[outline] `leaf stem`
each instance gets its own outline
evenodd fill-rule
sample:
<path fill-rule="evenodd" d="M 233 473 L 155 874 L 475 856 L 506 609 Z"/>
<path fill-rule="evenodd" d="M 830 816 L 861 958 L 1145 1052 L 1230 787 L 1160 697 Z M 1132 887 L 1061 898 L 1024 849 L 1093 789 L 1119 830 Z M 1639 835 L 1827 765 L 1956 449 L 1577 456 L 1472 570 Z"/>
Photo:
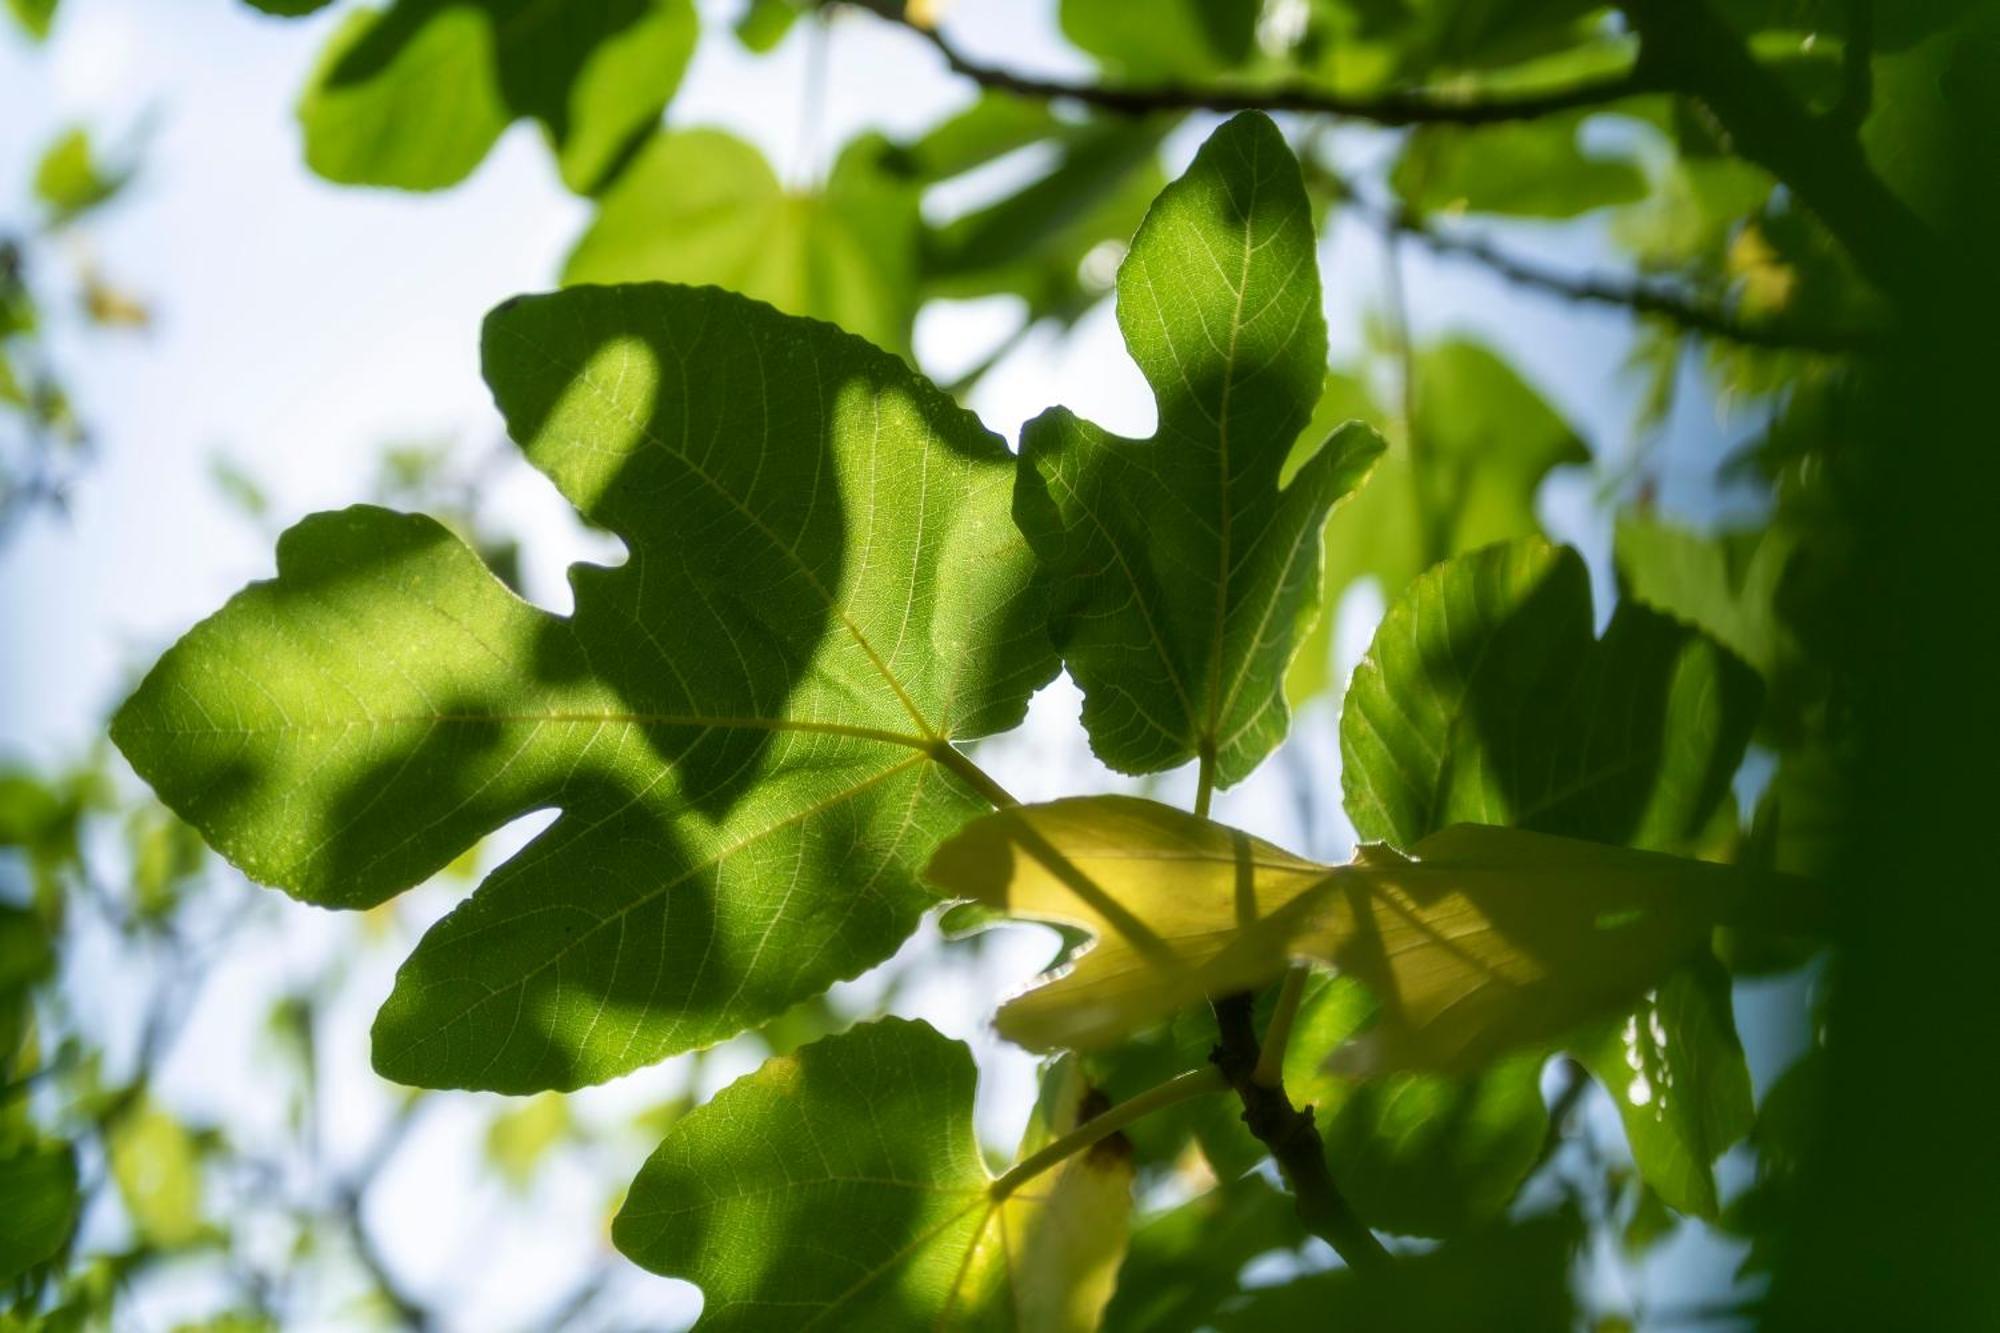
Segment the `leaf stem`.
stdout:
<path fill-rule="evenodd" d="M 1309 966 L 1301 963 L 1290 967 L 1283 978 L 1274 1010 L 1260 1047 L 1259 1057 L 1252 1075 L 1254 1082 L 1266 1087 L 1276 1087 L 1281 1084 L 1283 1063 L 1291 1031 L 1303 998 L 1304 987 L 1309 974 Z"/>
<path fill-rule="evenodd" d="M 998 808 L 1017 806 L 1020 802 L 962 751 L 941 737 L 925 747 L 930 756 L 941 765 L 952 772 Z"/>
<path fill-rule="evenodd" d="M 1215 786 L 1216 770 L 1216 758 L 1212 744 L 1204 743 L 1199 753 L 1197 787 L 1193 810 L 1196 817 L 1205 818 L 1209 817 Z"/>
<path fill-rule="evenodd" d="M 1242 1121 L 1271 1154 L 1294 1197 L 1297 1214 L 1307 1229 L 1330 1245 L 1352 1269 L 1377 1272 L 1390 1261 L 1390 1254 L 1342 1196 L 1329 1170 L 1311 1107 L 1294 1108 L 1280 1082 L 1266 1086 L 1254 1077 L 1262 1056 L 1255 1031 L 1252 997 L 1246 993 L 1226 997 L 1212 1003 L 1221 1040 L 1210 1057 L 1243 1103 Z"/>
<path fill-rule="evenodd" d="M 1220 1070 L 1212 1066 L 1189 1071 L 1154 1087 L 1086 1121 L 1019 1162 L 991 1182 L 987 1193 L 995 1202 L 1006 1198 L 1023 1184 L 1141 1118 L 1182 1101 L 1225 1090 L 1228 1084 Z"/>

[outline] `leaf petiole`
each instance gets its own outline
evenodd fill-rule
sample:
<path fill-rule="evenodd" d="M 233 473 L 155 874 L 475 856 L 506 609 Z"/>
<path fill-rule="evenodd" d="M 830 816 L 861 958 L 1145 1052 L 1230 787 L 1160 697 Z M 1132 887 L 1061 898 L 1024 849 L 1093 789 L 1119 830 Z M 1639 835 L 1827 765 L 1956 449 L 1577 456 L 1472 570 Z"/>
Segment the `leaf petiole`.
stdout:
<path fill-rule="evenodd" d="M 1209 1066 L 1181 1074 L 1105 1111 L 1057 1138 L 995 1178 L 988 1187 L 989 1197 L 997 1202 L 1009 1196 L 1023 1184 L 1141 1118 L 1182 1101 L 1225 1090 L 1228 1083 L 1217 1068 Z"/>
<path fill-rule="evenodd" d="M 1197 786 L 1193 812 L 1198 817 L 1206 819 L 1209 815 L 1215 786 L 1216 768 L 1216 758 L 1213 746 L 1205 743 L 1199 751 Z"/>
<path fill-rule="evenodd" d="M 1017 806 L 1020 802 L 967 755 L 946 739 L 938 738 L 925 747 L 931 758 L 953 773 L 998 808 Z"/>

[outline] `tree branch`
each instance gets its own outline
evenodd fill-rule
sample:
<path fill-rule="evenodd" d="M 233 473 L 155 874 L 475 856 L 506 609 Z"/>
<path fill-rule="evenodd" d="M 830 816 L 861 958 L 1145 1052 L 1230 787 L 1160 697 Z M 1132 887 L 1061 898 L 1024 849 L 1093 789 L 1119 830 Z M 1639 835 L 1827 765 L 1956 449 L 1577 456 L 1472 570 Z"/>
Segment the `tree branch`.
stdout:
<path fill-rule="evenodd" d="M 1257 87 L 1201 87 L 1170 83 L 1139 87 L 1078 83 L 1022 74 L 976 60 L 960 50 L 937 30 L 909 19 L 901 0 L 857 0 L 863 7 L 918 34 L 938 52 L 954 72 L 986 88 L 1028 98 L 1069 100 L 1122 116 L 1200 110 L 1227 112 L 1254 110 L 1324 114 L 1387 126 L 1430 124 L 1480 125 L 1532 119 L 1567 111 L 1601 106 L 1660 89 L 1638 68 L 1543 91 L 1471 97 L 1427 91 L 1394 90 L 1374 95 L 1346 95 L 1311 83 L 1289 82 Z"/>
<path fill-rule="evenodd" d="M 1408 237 L 1437 254 L 1472 259 L 1510 282 L 1580 303 L 1616 307 L 1664 319 L 1689 331 L 1745 346 L 1806 351 L 1834 355 L 1864 352 L 1882 345 L 1881 335 L 1863 330 L 1821 327 L 1788 320 L 1744 320 L 1718 302 L 1690 297 L 1665 284 L 1593 274 L 1566 274 L 1509 254 L 1482 238 L 1441 231 L 1405 208 L 1372 204 L 1349 193 L 1352 204 L 1379 229 Z"/>
<path fill-rule="evenodd" d="M 1241 993 L 1213 1003 L 1221 1039 L 1210 1059 L 1242 1102 L 1245 1126 L 1271 1153 L 1293 1194 L 1300 1221 L 1314 1234 L 1327 1241 L 1352 1269 L 1375 1270 L 1389 1262 L 1388 1251 L 1353 1211 L 1332 1180 L 1311 1107 L 1294 1108 L 1280 1080 L 1266 1084 L 1256 1079 L 1261 1047 L 1255 1032 L 1252 996 Z"/>

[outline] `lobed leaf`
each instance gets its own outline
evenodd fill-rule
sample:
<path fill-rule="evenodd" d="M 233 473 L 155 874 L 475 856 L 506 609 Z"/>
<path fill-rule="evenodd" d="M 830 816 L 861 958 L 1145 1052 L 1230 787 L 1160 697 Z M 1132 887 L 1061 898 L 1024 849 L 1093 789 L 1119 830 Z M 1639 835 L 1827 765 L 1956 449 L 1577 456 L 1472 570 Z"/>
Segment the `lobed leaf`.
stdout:
<path fill-rule="evenodd" d="M 1592 638 L 1588 577 L 1574 553 L 1525 539 L 1460 556 L 1420 577 L 1389 611 L 1351 685 L 1341 727 L 1348 812 L 1362 836 L 1431 847 L 1464 831 L 1446 826 L 1468 819 L 1572 835 L 1579 857 L 1630 858 L 1642 855 L 1612 844 L 1677 849 L 1695 840 L 1722 807 L 1762 701 L 1755 673 L 1701 634 L 1635 602 L 1620 603 L 1602 640 Z M 1619 1102 L 1639 1167 L 1654 1188 L 1677 1207 L 1710 1216 L 1715 1209 L 1711 1161 L 1748 1127 L 1748 1076 L 1700 918 L 1675 913 L 1663 887 L 1655 902 L 1628 905 L 1653 921 L 1654 939 L 1633 938 L 1633 956 L 1579 949 L 1564 986 L 1588 991 L 1607 1007 L 1622 995 L 1640 1007 L 1599 1032 L 1565 1033 L 1585 1016 L 1564 1002 L 1516 1033 L 1521 1042 L 1574 1037 L 1573 1047 Z M 1746 877 L 1738 913 L 1788 912 L 1794 890 L 1778 877 Z M 1474 1043 L 1480 1039 L 1452 1019 L 1438 1021 L 1432 1043 Z M 1459 981 L 1426 1002 L 1441 1016 L 1462 1007 Z M 1550 917 L 1548 947 L 1564 957 L 1563 918 Z M 1623 1063 L 1629 1055 L 1653 1070 L 1642 1087 Z M 1396 985 L 1400 1005 L 1413 999 L 1385 970 L 1370 986 Z M 1340 1058 L 1365 1062 L 1365 1047 Z M 1587 925 L 1580 904 L 1570 924 Z M 1540 988 L 1507 972 L 1509 983 Z"/>
<path fill-rule="evenodd" d="M 1052 635 L 1084 693 L 1083 719 L 1096 754 L 1120 771 L 1150 773 L 1202 755 L 1224 786 L 1245 777 L 1283 736 L 1288 716 L 1279 685 L 1317 605 L 1321 529 L 1332 506 L 1360 485 L 1383 445 L 1360 424 L 1343 427 L 1280 488 L 1287 457 L 1321 394 L 1326 348 L 1310 210 L 1296 160 L 1270 119 L 1253 112 L 1229 121 L 1205 142 L 1187 173 L 1159 194 L 1118 273 L 1118 317 L 1126 342 L 1157 398 L 1159 427 L 1151 440 L 1124 440 L 1057 407 L 1028 423 L 1015 515 L 1052 582 Z"/>
<path fill-rule="evenodd" d="M 1031 1049 L 1102 1050 L 1204 998 L 1257 988 L 1280 972 L 1312 925 L 1330 870 L 1231 828 L 1141 798 L 1103 795 L 1004 809 L 975 820 L 939 848 L 924 875 L 942 890 L 1015 917 L 1068 924 L 1092 932 L 1097 942 L 1058 978 L 1004 1004 L 995 1022 L 1002 1035 Z"/>
<path fill-rule="evenodd" d="M 1087 1150 L 997 1199 L 971 1129 L 974 1064 L 967 1049 L 920 1022 L 884 1018 L 767 1063 L 679 1121 L 641 1171 L 612 1229 L 619 1250 L 652 1271 L 693 1281 L 704 1290 L 702 1330 L 854 1328 L 1045 1329 L 1057 1333 L 1095 1329 L 1124 1249 L 1132 1171 L 1117 1151 Z"/>
<path fill-rule="evenodd" d="M 1522 1046 L 1555 1039 L 1636 999 L 1703 947 L 1709 932 L 1759 881 L 1732 867 L 1505 828 L 1460 824 L 1418 842 L 1407 857 L 1384 846 L 1364 847 L 1352 864 L 1332 868 L 1298 858 L 1236 830 L 1139 798 L 1107 796 L 1004 809 L 975 820 L 941 846 L 924 873 L 938 887 L 1015 916 L 1083 927 L 1099 941 L 1062 974 L 1002 1006 L 996 1021 L 1002 1035 L 1032 1049 L 1100 1050 L 1195 1003 L 1266 985 L 1295 957 L 1325 962 L 1365 984 L 1381 1004 L 1375 1025 L 1341 1052 L 1340 1073 L 1360 1074 L 1402 1069 L 1465 1071 Z"/>
<path fill-rule="evenodd" d="M 113 721 L 114 740 L 165 801 L 249 875 L 325 906 L 368 907 L 437 872 L 482 835 L 527 811 L 557 807 L 563 816 L 425 935 L 375 1023 L 376 1067 L 403 1082 L 522 1091 L 580 1086 L 734 1034 L 890 955 L 933 899 L 916 875 L 932 848 L 986 802 L 950 742 L 1012 726 L 1053 668 L 1030 556 L 1006 514 L 1013 462 L 999 440 L 896 359 L 849 336 L 716 289 L 586 288 L 508 302 L 487 319 L 484 366 L 513 438 L 590 521 L 627 539 L 626 565 L 574 569 L 575 614 L 557 617 L 516 599 L 459 540 L 433 521 L 365 507 L 307 519 L 280 539 L 278 580 L 250 587 L 168 652 Z"/>
<path fill-rule="evenodd" d="M 1529 538 L 1474 551 L 1428 571 L 1391 606 L 1350 684 L 1340 724 L 1346 807 L 1360 837 L 1405 846 L 1458 821 L 1511 825 L 1612 843 L 1679 848 L 1700 831 L 1724 797 L 1757 714 L 1761 692 L 1755 675 L 1703 637 L 1642 607 L 1621 603 L 1602 641 L 1593 636 L 1588 572 L 1575 552 Z"/>

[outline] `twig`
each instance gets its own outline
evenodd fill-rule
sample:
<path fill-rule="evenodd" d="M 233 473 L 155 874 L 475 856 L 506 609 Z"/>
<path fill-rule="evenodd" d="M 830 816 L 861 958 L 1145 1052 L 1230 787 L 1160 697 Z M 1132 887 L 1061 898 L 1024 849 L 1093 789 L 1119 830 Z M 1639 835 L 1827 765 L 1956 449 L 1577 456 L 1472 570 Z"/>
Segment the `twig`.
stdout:
<path fill-rule="evenodd" d="M 1564 1125 L 1588 1089 L 1589 1077 L 1583 1066 L 1573 1059 L 1566 1059 L 1562 1062 L 1566 1080 L 1550 1107 L 1547 1131 L 1529 1174 L 1539 1171 L 1554 1155 L 1564 1140 Z"/>
<path fill-rule="evenodd" d="M 900 0 L 859 0 L 863 7 L 918 34 L 938 52 L 954 72 L 986 88 L 1028 98 L 1069 100 L 1124 116 L 1196 110 L 1223 112 L 1254 110 L 1324 114 L 1387 126 L 1430 124 L 1483 125 L 1532 119 L 1572 110 L 1601 106 L 1660 89 L 1640 68 L 1542 91 L 1473 97 L 1430 91 L 1400 90 L 1371 95 L 1343 94 L 1312 83 L 1287 82 L 1255 87 L 1202 87 L 1171 83 L 1134 87 L 1064 81 L 1024 74 L 991 65 L 968 56 L 935 29 L 909 19 Z"/>
<path fill-rule="evenodd" d="M 1743 346 L 1842 355 L 1878 349 L 1886 340 L 1879 334 L 1852 329 L 1824 328 L 1791 321 L 1740 319 L 1716 302 L 1689 297 L 1663 284 L 1591 274 L 1567 274 L 1511 255 L 1482 238 L 1439 231 L 1407 209 L 1370 203 L 1350 195 L 1353 206 L 1376 227 L 1412 239 L 1437 254 L 1473 259 L 1507 281 L 1582 303 L 1615 307 L 1666 320 L 1686 330 Z"/>
<path fill-rule="evenodd" d="M 1128 1125 L 1163 1108 L 1191 1098 L 1222 1091 L 1227 1085 L 1216 1069 L 1198 1069 L 1181 1074 L 1080 1123 L 1076 1128 L 1058 1137 L 993 1180 L 988 1188 L 989 1197 L 996 1201 L 1005 1199 L 1023 1184 L 1071 1156 L 1090 1147 Z"/>
<path fill-rule="evenodd" d="M 1353 1211 L 1339 1191 L 1329 1171 L 1311 1107 L 1294 1108 L 1280 1082 L 1266 1085 L 1255 1078 L 1261 1048 L 1255 1032 L 1252 996 L 1240 994 L 1216 1001 L 1213 1006 L 1221 1039 L 1210 1058 L 1242 1102 L 1245 1126 L 1270 1152 L 1294 1197 L 1297 1213 L 1308 1230 L 1328 1242 L 1352 1269 L 1377 1270 L 1389 1261 L 1388 1251 Z"/>
<path fill-rule="evenodd" d="M 354 1246 L 356 1256 L 382 1298 L 386 1301 L 400 1324 L 413 1333 L 426 1333 L 438 1325 L 435 1316 L 426 1305 L 404 1291 L 361 1215 L 366 1195 L 413 1128 L 421 1098 L 413 1098 L 404 1104 L 379 1134 L 354 1172 L 339 1186 L 336 1195 L 337 1213 Z"/>

